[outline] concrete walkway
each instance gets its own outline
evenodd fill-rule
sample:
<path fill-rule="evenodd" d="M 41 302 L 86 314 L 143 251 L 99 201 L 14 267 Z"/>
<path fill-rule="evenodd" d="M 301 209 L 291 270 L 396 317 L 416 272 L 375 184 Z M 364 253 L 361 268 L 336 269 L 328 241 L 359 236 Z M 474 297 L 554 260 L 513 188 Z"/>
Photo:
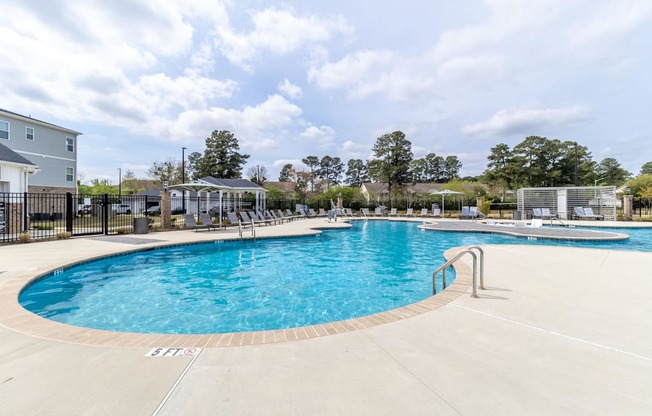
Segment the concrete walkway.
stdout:
<path fill-rule="evenodd" d="M 486 246 L 486 291 L 480 291 L 480 299 L 472 299 L 468 292 L 440 307 L 412 317 L 355 331 L 275 344 L 205 348 L 195 357 L 145 357 L 150 348 L 128 346 L 98 346 L 48 339 L 47 327 L 42 336 L 25 334 L 0 325 L 0 415 L 223 415 L 580 415 L 648 415 L 652 413 L 652 307 L 652 253 L 645 253 L 536 246 L 502 246 Z M 85 258 L 155 245 L 237 236 L 232 232 L 163 232 L 140 236 L 78 239 L 0 247 L 0 292 L 12 290 L 11 282 Z M 316 219 L 257 229 L 259 236 L 310 233 L 310 227 L 344 226 Z"/>

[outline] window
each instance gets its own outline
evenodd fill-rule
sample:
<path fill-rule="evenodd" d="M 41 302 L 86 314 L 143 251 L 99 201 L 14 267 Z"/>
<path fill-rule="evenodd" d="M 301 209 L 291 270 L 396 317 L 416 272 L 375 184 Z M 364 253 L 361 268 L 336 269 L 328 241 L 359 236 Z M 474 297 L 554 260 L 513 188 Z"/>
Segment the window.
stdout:
<path fill-rule="evenodd" d="M 9 124 L 8 122 L 0 121 L 0 139 L 9 139 Z"/>
<path fill-rule="evenodd" d="M 34 140 L 34 128 L 30 127 L 26 127 L 26 139 L 29 140 Z"/>
<path fill-rule="evenodd" d="M 66 147 L 67 151 L 72 152 L 74 151 L 74 139 L 71 137 L 66 137 Z"/>
<path fill-rule="evenodd" d="M 69 182 L 74 182 L 74 168 L 72 167 L 66 167 L 66 181 Z"/>

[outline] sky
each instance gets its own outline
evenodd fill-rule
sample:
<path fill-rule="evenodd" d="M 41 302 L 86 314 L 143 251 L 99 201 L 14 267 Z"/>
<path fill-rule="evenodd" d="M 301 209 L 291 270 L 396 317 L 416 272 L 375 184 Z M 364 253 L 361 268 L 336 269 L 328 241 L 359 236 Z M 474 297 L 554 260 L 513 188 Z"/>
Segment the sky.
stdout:
<path fill-rule="evenodd" d="M 0 33 L 1 108 L 83 132 L 78 141 L 78 173 L 84 184 L 95 178 L 118 182 L 118 169 L 132 171 L 142 179 L 155 161 L 181 160 L 182 153 L 203 152 L 212 130 L 230 130 L 238 139 L 241 152 L 251 155 L 243 171 L 258 165 L 266 167 L 272 181 L 287 162 L 301 168 L 301 159 L 311 155 L 370 160 L 373 146 L 378 137 L 400 129 L 411 142 L 415 159 L 432 152 L 442 156 L 456 155 L 462 163 L 461 176 L 476 176 L 485 170 L 490 149 L 501 142 L 512 147 L 531 135 L 577 142 L 591 150 L 595 162 L 611 156 L 635 175 L 652 157 L 652 48 L 652 0 L 457 0 L 426 0 L 367 2 L 344 0 L 314 1 L 154 0 L 0 0 L 3 18 Z"/>

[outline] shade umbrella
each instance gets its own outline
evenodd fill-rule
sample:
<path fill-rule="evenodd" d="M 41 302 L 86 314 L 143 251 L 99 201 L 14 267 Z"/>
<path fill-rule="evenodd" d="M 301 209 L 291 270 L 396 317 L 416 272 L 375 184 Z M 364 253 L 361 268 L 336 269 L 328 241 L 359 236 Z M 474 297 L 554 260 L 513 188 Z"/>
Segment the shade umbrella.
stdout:
<path fill-rule="evenodd" d="M 442 218 L 444 218 L 445 211 L 444 209 L 444 205 L 445 197 L 448 196 L 452 195 L 465 194 L 462 192 L 454 191 L 446 189 L 442 190 L 428 192 L 432 195 L 441 195 L 442 199 Z"/>

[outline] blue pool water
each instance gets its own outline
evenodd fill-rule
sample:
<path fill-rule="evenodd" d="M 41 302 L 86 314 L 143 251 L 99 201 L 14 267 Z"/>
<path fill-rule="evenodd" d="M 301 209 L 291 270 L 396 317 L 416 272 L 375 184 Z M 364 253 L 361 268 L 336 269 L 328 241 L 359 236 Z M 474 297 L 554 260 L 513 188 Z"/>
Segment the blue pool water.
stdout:
<path fill-rule="evenodd" d="M 443 263 L 443 252 L 451 247 L 480 244 L 544 244 L 652 251 L 652 230 L 618 230 L 632 236 L 629 240 L 603 243 L 534 240 L 491 234 L 422 231 L 413 223 L 380 221 L 354 222 L 352 230 L 329 230 L 318 236 L 239 242 L 207 243 L 152 250 L 108 258 L 71 267 L 40 280 L 22 292 L 19 301 L 27 309 L 49 319 L 77 326 L 128 332 L 189 334 L 250 331 L 304 326 L 372 314 L 410 304 L 432 295 L 432 272 Z"/>

